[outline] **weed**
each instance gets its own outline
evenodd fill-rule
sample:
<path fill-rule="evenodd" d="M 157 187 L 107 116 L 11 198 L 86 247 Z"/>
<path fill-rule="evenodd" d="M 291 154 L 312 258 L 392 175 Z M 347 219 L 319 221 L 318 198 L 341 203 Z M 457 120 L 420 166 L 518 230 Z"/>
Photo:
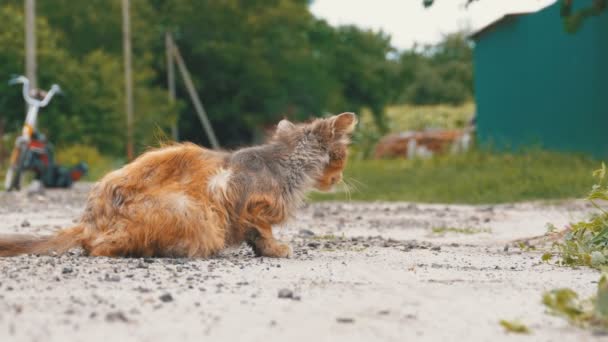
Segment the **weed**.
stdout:
<path fill-rule="evenodd" d="M 608 186 L 606 176 L 606 166 L 602 163 L 602 168 L 594 172 L 594 176 L 599 180 L 593 187 L 586 199 L 595 206 L 598 212 L 589 219 L 571 225 L 568 232 L 564 237 L 563 241 L 557 242 L 554 245 L 558 252 L 560 259 L 559 263 L 565 265 L 581 265 L 595 267 L 597 268 L 608 264 L 608 212 L 603 209 L 598 203 L 598 201 L 608 201 Z"/>
<path fill-rule="evenodd" d="M 596 295 L 586 299 L 580 299 L 578 293 L 568 288 L 557 289 L 544 293 L 542 301 L 547 308 L 550 314 L 560 316 L 565 318 L 572 324 L 581 327 L 590 327 L 603 330 L 608 330 L 608 278 L 603 274 L 599 282 Z"/>
<path fill-rule="evenodd" d="M 523 334 L 530 334 L 531 332 L 529 328 L 521 322 L 513 320 L 510 321 L 506 320 L 501 320 L 500 319 L 499 324 L 504 327 L 507 332 Z"/>

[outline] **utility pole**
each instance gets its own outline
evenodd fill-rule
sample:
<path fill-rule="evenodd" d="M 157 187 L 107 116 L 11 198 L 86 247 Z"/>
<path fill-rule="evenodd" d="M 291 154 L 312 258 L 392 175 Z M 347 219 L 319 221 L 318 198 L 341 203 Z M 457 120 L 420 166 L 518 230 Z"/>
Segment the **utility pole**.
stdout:
<path fill-rule="evenodd" d="M 173 40 L 169 36 L 173 50 L 174 57 L 187 89 L 203 127 L 206 133 L 212 148 L 216 149 L 221 148 L 216 137 L 213 129 L 209 121 L 205 110 L 195 88 L 189 72 L 184 62 L 178 47 Z"/>
<path fill-rule="evenodd" d="M 165 35 L 166 56 L 167 66 L 168 97 L 171 107 L 175 102 L 176 91 L 175 78 L 175 74 L 173 44 L 170 33 L 168 31 Z M 178 141 L 179 137 L 178 124 L 178 118 L 176 114 L 175 120 L 172 124 L 171 130 L 172 132 L 172 137 L 174 141 Z"/>
<path fill-rule="evenodd" d="M 122 0 L 123 33 L 123 46 L 124 60 L 125 82 L 125 98 L 127 122 L 127 157 L 129 161 L 133 160 L 134 155 L 133 144 L 133 86 L 131 54 L 130 23 L 129 4 L 129 0 Z"/>
<path fill-rule="evenodd" d="M 36 59 L 36 49 L 35 18 L 35 0 L 25 0 L 25 52 L 26 76 L 29 80 L 31 89 L 36 91 L 37 87 L 36 68 L 37 70 Z"/>

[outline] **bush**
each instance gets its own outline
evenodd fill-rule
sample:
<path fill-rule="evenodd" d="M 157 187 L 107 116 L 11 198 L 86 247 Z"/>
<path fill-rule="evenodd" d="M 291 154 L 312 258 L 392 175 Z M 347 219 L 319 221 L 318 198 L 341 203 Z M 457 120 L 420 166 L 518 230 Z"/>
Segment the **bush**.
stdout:
<path fill-rule="evenodd" d="M 121 160 L 114 160 L 100 154 L 98 150 L 94 147 L 83 145 L 73 145 L 65 147 L 56 148 L 55 154 L 56 162 L 62 165 L 69 166 L 74 165 L 82 161 L 88 163 L 89 171 L 85 179 L 91 181 L 97 180 L 113 169 L 121 165 Z"/>

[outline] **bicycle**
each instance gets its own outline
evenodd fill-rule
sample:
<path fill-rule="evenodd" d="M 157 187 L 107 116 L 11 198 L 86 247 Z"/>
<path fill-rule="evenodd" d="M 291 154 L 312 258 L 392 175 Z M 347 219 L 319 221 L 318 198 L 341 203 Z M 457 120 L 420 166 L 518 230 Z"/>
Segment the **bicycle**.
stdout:
<path fill-rule="evenodd" d="M 21 135 L 17 137 L 10 159 L 10 164 L 5 177 L 5 190 L 10 191 L 20 189 L 24 172 L 33 170 L 36 180 L 40 181 L 45 187 L 69 187 L 87 173 L 89 167 L 84 163 L 80 163 L 68 170 L 64 167 L 55 164 L 52 146 L 43 134 L 37 130 L 37 122 L 39 110 L 47 106 L 55 94 L 61 94 L 61 88 L 54 83 L 48 92 L 41 91 L 33 97 L 30 94 L 30 82 L 25 76 L 19 76 L 10 80 L 9 85 L 22 84 L 22 96 L 28 105 L 28 109 Z"/>

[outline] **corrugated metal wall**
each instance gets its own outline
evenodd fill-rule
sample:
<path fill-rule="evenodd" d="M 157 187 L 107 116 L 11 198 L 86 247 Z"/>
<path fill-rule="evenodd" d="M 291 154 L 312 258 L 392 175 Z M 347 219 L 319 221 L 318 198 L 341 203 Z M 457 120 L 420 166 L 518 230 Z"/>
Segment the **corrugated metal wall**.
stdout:
<path fill-rule="evenodd" d="M 537 13 L 525 15 L 500 24 L 494 29 L 481 35 L 475 44 L 475 87 L 478 115 L 478 138 L 482 146 L 491 146 L 498 149 L 517 148 L 533 145 L 558 150 L 584 152 L 603 157 L 608 157 L 608 13 L 587 20 L 581 30 L 574 35 L 563 32 L 558 3 Z"/>

